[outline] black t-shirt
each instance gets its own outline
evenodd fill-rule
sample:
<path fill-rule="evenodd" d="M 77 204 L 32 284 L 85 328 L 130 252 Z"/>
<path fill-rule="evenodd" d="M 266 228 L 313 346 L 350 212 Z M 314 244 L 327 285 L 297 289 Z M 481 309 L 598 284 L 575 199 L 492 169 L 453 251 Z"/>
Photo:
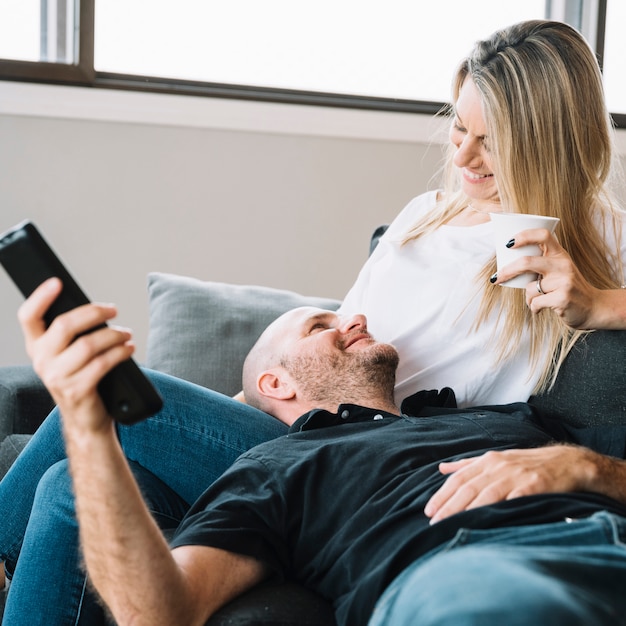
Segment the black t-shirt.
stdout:
<path fill-rule="evenodd" d="M 602 509 L 626 515 L 626 508 L 612 500 L 595 494 L 571 493 L 520 498 L 463 512 L 431 526 L 422 509 L 446 478 L 438 470 L 439 462 L 478 455 L 489 450 L 543 446 L 556 440 L 585 444 L 603 453 L 624 458 L 626 427 L 607 427 L 568 432 L 561 424 L 542 424 L 527 404 L 459 410 L 424 407 L 413 401 L 410 415 L 397 416 L 353 405 L 342 405 L 336 414 L 318 410 L 301 417 L 284 437 L 260 445 L 241 456 L 234 465 L 203 494 L 184 519 L 171 545 L 207 545 L 251 556 L 267 564 L 278 577 L 299 581 L 334 602 L 338 624 L 366 624 L 376 602 L 388 584 L 412 561 L 454 536 L 460 528 L 486 528 L 544 523 L 585 516 Z"/>

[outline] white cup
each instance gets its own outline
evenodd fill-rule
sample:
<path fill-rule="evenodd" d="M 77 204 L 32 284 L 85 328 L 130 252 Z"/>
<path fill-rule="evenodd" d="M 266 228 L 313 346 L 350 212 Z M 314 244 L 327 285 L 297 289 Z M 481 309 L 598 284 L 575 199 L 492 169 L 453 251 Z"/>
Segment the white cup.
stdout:
<path fill-rule="evenodd" d="M 498 271 L 506 265 L 522 257 L 531 256 L 539 256 L 543 253 L 538 245 L 528 245 L 515 248 L 507 248 L 505 244 L 523 230 L 543 228 L 553 233 L 556 226 L 559 222 L 559 218 L 528 214 L 510 213 L 490 213 L 495 240 L 497 267 Z M 524 288 L 531 282 L 537 280 L 538 275 L 533 273 L 524 273 L 500 284 L 507 287 Z"/>

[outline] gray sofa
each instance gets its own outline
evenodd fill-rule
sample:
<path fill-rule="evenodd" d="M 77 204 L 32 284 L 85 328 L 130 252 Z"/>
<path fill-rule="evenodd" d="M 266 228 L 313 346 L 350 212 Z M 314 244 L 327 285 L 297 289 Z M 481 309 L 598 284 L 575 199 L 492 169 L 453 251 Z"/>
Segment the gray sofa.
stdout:
<path fill-rule="evenodd" d="M 335 309 L 340 303 L 336 300 L 303 296 L 297 293 L 255 286 L 242 286 L 203 281 L 169 274 L 153 273 L 148 276 L 149 333 L 145 366 L 172 374 L 230 395 L 239 391 L 241 367 L 246 352 L 267 324 L 288 309 L 307 304 Z M 597 331 L 586 336 L 567 358 L 554 388 L 548 393 L 530 399 L 539 411 L 580 427 L 601 423 L 626 423 L 626 331 Z M 243 625 L 318 626 L 335 624 L 332 609 L 326 601 L 298 585 L 268 583 L 236 600 L 210 619 L 207 626 Z M 0 369 L 0 477 L 52 406 L 50 398 L 30 367 L 6 367 Z"/>

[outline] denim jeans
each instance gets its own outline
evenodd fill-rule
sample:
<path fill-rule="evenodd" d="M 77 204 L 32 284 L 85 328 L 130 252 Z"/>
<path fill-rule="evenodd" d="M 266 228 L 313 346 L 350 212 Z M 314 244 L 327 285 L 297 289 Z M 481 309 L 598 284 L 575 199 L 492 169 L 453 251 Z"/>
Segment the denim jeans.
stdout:
<path fill-rule="evenodd" d="M 419 559 L 397 576 L 382 595 L 369 622 L 369 626 L 445 626 L 542 626 L 614 626 L 626 624 L 626 519 L 601 511 L 588 518 L 541 525 L 475 531 L 462 529 L 452 541 Z"/>
<path fill-rule="evenodd" d="M 12 578 L 2 624 L 13 626 L 95 625 L 103 622 L 103 614 L 86 586 L 86 578 L 82 569 L 70 476 L 68 470 L 59 412 L 55 409 L 34 435 L 0 484 L 0 560 L 4 560 L 8 576 Z M 163 411 L 145 421 L 134 425 L 117 427 L 120 441 L 149 508 L 162 527 L 175 527 L 191 504 L 240 454 L 257 444 L 286 434 L 288 427 L 264 413 L 228 397 L 166 375 L 148 371 L 149 376 L 164 398 Z"/>

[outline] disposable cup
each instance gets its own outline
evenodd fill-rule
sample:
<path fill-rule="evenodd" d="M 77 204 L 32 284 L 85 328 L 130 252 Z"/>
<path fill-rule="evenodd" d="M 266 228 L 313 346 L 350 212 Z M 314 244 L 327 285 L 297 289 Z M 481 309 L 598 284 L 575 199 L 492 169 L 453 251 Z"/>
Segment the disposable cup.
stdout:
<path fill-rule="evenodd" d="M 497 267 L 498 271 L 506 265 L 522 257 L 531 256 L 539 256 L 543 253 L 538 245 L 529 245 L 513 248 L 507 248 L 506 244 L 523 230 L 544 228 L 553 233 L 556 226 L 559 222 L 559 218 L 529 214 L 509 213 L 490 213 L 495 240 Z M 536 281 L 539 275 L 532 273 L 525 273 L 499 284 L 502 286 L 518 288 L 525 288 L 529 282 Z"/>

